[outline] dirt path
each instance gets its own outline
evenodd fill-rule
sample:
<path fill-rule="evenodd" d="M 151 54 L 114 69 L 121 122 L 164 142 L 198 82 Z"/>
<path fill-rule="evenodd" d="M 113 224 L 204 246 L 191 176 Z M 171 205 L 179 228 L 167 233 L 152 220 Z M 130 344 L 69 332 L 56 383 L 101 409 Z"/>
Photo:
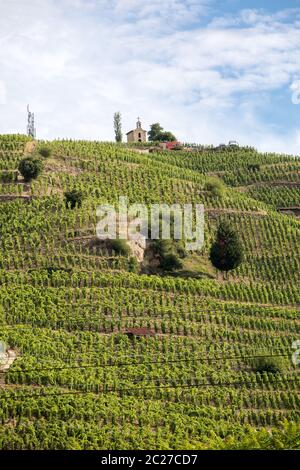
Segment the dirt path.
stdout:
<path fill-rule="evenodd" d="M 244 192 L 252 188 L 258 188 L 269 187 L 273 188 L 284 187 L 294 188 L 292 187 L 299 188 L 300 186 L 300 181 L 280 180 L 274 181 L 263 181 L 259 182 L 251 183 L 247 185 L 235 187 L 234 189 L 238 190 L 240 192 Z"/>
<path fill-rule="evenodd" d="M 8 202 L 16 200 L 22 200 L 28 202 L 32 199 L 32 197 L 28 195 L 14 195 L 10 194 L 12 195 L 0 195 L 0 202 L 3 201 L 8 201 Z"/>
<path fill-rule="evenodd" d="M 130 150 L 136 153 L 143 154 L 149 154 L 149 149 L 142 149 L 132 148 L 128 148 L 128 150 Z"/>
<path fill-rule="evenodd" d="M 279 207 L 278 206 L 277 211 L 284 214 L 289 215 L 296 216 L 294 217 L 300 218 L 300 206 L 297 206 L 293 207 Z"/>
<path fill-rule="evenodd" d="M 243 210 L 239 209 L 223 208 L 206 208 L 205 211 L 206 212 L 210 215 L 216 215 L 224 213 L 231 214 L 237 214 L 255 216 L 263 217 L 268 215 L 266 210 Z"/>

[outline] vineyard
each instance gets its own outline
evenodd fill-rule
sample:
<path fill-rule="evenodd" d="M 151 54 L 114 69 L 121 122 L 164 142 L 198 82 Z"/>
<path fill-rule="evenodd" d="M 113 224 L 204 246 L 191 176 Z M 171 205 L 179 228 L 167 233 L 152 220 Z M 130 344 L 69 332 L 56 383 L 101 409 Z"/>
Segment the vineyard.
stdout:
<path fill-rule="evenodd" d="M 211 149 L 189 151 L 155 151 L 151 153 L 138 153 L 134 146 L 101 142 L 60 140 L 50 142 L 34 141 L 22 135 L 2 135 L 0 142 L 0 339 L 17 356 L 7 371 L 0 370 L 0 448 L 6 450 L 31 449 L 257 449 L 300 448 L 299 384 L 299 367 L 292 360 L 295 341 L 299 340 L 300 326 L 299 316 L 300 222 L 296 213 L 282 214 L 280 209 L 300 208 L 300 160 L 290 155 L 262 154 L 251 148 L 215 152 Z M 132 265 L 131 257 L 96 243 L 97 206 L 102 203 L 117 204 L 119 196 L 127 195 L 129 203 L 205 204 L 205 242 L 202 250 L 187 257 L 181 270 L 172 274 L 148 273 Z M 244 262 L 225 276 L 215 270 L 209 260 L 209 251 L 218 222 L 228 220 L 240 236 L 244 251 Z M 18 172 L 18 164 L 24 157 L 37 154 L 46 145 L 52 154 L 43 160 L 43 170 L 37 179 L 27 183 Z M 82 205 L 70 210 L 63 195 L 74 189 L 83 194 Z M 218 178 L 224 184 L 225 194 L 221 197 L 206 189 L 209 178 Z M 276 360 L 281 370 L 259 370 L 255 365 L 262 358 Z M 151 330 L 153 335 L 131 338 L 124 332 L 136 328 Z"/>

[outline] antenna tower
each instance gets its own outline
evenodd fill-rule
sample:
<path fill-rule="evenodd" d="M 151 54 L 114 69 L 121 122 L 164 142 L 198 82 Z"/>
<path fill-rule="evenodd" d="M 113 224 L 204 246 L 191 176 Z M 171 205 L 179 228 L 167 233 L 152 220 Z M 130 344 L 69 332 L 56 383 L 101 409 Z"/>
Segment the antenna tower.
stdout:
<path fill-rule="evenodd" d="M 29 104 L 27 107 L 28 118 L 27 131 L 27 135 L 32 138 L 35 139 L 36 135 L 35 123 L 34 118 L 34 113 L 30 112 L 29 108 Z"/>

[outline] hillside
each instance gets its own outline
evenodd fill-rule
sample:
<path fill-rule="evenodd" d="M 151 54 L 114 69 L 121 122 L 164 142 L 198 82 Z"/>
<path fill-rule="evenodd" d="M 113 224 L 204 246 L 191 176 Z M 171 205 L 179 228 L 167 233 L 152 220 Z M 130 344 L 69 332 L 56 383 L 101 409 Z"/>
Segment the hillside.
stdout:
<path fill-rule="evenodd" d="M 299 339 L 299 313 L 300 219 L 296 216 L 300 206 L 300 161 L 292 156 L 260 153 L 250 148 L 219 152 L 208 151 L 189 152 L 181 151 L 140 154 L 136 149 L 110 143 L 76 141 L 31 142 L 26 136 L 0 136 L 0 244 L 0 337 L 17 356 L 8 370 L 0 373 L 0 449 L 127 449 L 296 448 L 300 445 L 299 410 L 299 368 L 292 364 L 293 342 Z M 92 243 L 96 236 L 96 206 L 103 202 L 115 203 L 126 194 L 130 203 L 203 203 L 205 207 L 205 245 L 201 252 L 187 257 L 180 271 L 167 275 L 133 272 L 129 258 Z M 219 220 L 228 220 L 240 235 L 245 252 L 244 263 L 225 278 L 212 267 L 209 260 L 209 249 Z M 23 156 L 34 154 L 44 145 L 51 149 L 51 156 L 44 161 L 44 170 L 37 180 L 27 183 L 15 172 Z M 254 356 L 274 356 L 282 362 L 281 372 L 258 372 L 253 369 Z M 63 194 L 72 189 L 81 190 L 84 196 L 82 207 L 73 209 L 66 207 Z M 206 190 L 204 185 L 212 177 L 219 177 L 226 185 L 226 194 L 221 198 Z M 156 336 L 132 340 L 124 334 L 125 328 L 152 328 Z"/>

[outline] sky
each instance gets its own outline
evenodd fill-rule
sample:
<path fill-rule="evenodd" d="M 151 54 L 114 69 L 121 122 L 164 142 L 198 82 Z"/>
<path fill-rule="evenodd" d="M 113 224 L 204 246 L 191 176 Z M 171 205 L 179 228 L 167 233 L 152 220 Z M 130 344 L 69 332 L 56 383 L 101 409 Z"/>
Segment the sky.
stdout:
<path fill-rule="evenodd" d="M 114 140 L 113 113 L 121 111 L 123 136 L 136 125 L 136 119 L 139 115 L 146 131 L 153 122 L 159 122 L 165 130 L 172 131 L 180 141 L 215 145 L 236 139 L 241 145 L 251 145 L 262 151 L 274 151 L 299 155 L 300 148 L 300 0 L 77 0 L 0 0 L 0 133 L 26 133 L 27 103 L 36 117 L 37 139 L 69 138 L 78 139 Z"/>

